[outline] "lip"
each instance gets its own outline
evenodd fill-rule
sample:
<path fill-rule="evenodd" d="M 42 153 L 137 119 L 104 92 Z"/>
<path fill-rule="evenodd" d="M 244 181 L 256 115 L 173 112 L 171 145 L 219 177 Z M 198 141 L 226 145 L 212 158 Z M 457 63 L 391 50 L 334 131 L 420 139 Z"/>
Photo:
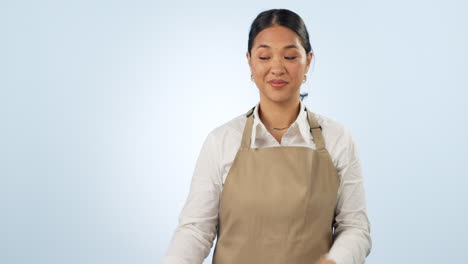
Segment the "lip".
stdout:
<path fill-rule="evenodd" d="M 272 87 L 276 88 L 280 88 L 286 85 L 287 84 L 289 83 L 285 81 L 280 79 L 273 79 L 268 82 Z"/>

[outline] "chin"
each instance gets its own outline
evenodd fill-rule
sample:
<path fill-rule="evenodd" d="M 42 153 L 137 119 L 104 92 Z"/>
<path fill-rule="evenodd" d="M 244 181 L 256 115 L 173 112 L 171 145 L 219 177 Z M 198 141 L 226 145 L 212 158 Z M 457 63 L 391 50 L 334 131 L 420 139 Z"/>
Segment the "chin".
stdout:
<path fill-rule="evenodd" d="M 298 95 L 297 91 L 293 91 L 286 89 L 276 89 L 272 88 L 269 84 L 265 84 L 267 85 L 260 89 L 261 96 L 262 96 L 269 101 L 271 101 L 277 103 L 281 103 L 286 102 L 291 100 L 297 93 L 297 97 L 299 98 L 299 93 Z M 282 87 L 285 88 L 290 88 L 288 87 Z"/>
<path fill-rule="evenodd" d="M 268 100 L 280 103 L 283 102 L 285 102 L 291 100 L 295 94 L 293 93 L 287 93 L 284 91 L 272 91 L 274 92 L 268 91 L 270 92 L 262 94 L 268 99 Z"/>
<path fill-rule="evenodd" d="M 272 94 L 274 95 L 267 95 L 266 98 L 270 101 L 278 103 L 281 103 L 286 102 L 291 100 L 292 96 L 293 95 L 276 94 Z"/>

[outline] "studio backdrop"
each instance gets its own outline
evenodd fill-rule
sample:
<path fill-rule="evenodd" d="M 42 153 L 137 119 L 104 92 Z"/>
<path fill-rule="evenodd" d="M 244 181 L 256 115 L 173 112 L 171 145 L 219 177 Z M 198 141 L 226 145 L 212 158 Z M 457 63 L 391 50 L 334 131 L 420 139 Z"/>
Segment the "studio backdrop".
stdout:
<path fill-rule="evenodd" d="M 330 117 L 348 128 L 355 140 L 362 166 L 368 213 L 371 226 L 372 248 L 366 264 L 418 263 L 460 263 L 468 259 L 465 222 L 468 217 L 467 195 L 468 133 L 468 63 L 468 22 L 466 1 L 256 1 L 46 1 L 3 1 L 0 7 L 0 263 L 10 264 L 43 263 L 159 263 L 164 257 L 189 190 L 193 170 L 204 139 L 210 131 L 253 107 L 259 100 L 259 91 L 251 79 L 246 57 L 249 26 L 259 12 L 273 8 L 287 8 L 299 14 L 307 25 L 316 59 L 314 69 L 301 89 L 310 95 L 303 101 L 311 111 Z M 212 251 L 204 263 L 211 263 Z"/>

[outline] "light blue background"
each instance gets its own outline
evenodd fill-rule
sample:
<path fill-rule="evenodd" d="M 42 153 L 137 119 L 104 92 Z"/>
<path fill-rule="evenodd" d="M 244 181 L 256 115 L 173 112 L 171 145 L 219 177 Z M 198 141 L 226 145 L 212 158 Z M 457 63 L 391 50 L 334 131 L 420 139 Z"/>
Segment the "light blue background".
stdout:
<path fill-rule="evenodd" d="M 202 143 L 209 131 L 245 111 L 258 102 L 258 91 L 251 81 L 245 56 L 249 26 L 259 12 L 272 8 L 288 8 L 302 16 L 308 28 L 317 62 L 303 90 L 310 93 L 304 101 L 311 110 L 334 119 L 347 127 L 355 139 L 361 157 L 373 246 L 366 263 L 463 263 L 468 257 L 467 205 L 468 121 L 467 114 L 468 62 L 468 5 L 466 1 L 395 1 L 277 1 L 183 2 L 139 1 L 2 1 L 0 7 L 0 263 L 160 263 L 177 224 L 178 216 L 188 194 L 191 177 Z M 204 262 L 211 263 L 211 254 Z"/>

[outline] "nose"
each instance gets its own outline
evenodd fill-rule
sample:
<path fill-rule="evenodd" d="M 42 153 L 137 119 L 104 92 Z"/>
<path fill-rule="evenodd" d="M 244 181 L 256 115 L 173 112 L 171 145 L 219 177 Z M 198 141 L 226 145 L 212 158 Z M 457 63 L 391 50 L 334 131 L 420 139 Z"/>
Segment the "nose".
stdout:
<path fill-rule="evenodd" d="M 284 74 L 285 71 L 284 66 L 282 61 L 279 57 L 275 57 L 277 58 L 272 59 L 271 66 L 271 70 L 270 70 L 272 74 L 276 75 L 280 75 Z"/>

